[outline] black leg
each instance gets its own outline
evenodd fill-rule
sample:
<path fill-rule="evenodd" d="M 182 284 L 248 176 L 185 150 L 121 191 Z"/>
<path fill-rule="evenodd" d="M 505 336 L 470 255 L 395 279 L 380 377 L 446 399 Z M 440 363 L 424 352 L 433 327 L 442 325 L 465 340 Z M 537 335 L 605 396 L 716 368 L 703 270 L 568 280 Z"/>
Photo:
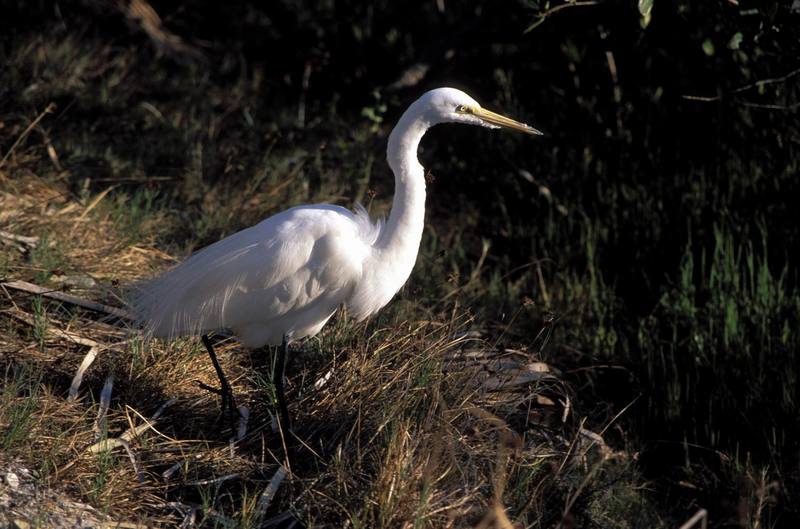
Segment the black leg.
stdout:
<path fill-rule="evenodd" d="M 284 377 L 287 353 L 288 353 L 288 341 L 285 335 L 282 344 L 278 350 L 273 380 L 275 387 L 279 411 L 279 425 L 282 435 L 285 438 L 287 457 L 290 467 L 294 466 L 292 444 L 293 446 L 291 427 L 291 423 L 286 402 L 284 391 Z"/>
<path fill-rule="evenodd" d="M 220 384 L 219 394 L 221 395 L 221 410 L 223 414 L 228 413 L 232 426 L 235 432 L 236 426 L 235 421 L 238 416 L 238 410 L 234 398 L 232 390 L 226 378 L 217 358 L 211 342 L 207 335 L 203 335 L 201 339 L 210 357 L 218 377 Z"/>

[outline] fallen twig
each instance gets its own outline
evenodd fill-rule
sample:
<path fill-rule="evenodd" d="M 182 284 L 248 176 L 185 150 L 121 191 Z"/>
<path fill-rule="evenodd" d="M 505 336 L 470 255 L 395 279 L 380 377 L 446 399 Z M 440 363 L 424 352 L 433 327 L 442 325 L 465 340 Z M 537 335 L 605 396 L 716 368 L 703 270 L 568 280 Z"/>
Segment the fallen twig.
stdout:
<path fill-rule="evenodd" d="M 239 420 L 237 432 L 237 440 L 241 441 L 246 435 L 250 411 L 246 406 L 243 405 L 238 407 L 239 415 Z"/>
<path fill-rule="evenodd" d="M 256 525 L 259 525 L 265 513 L 281 484 L 288 474 L 287 469 L 282 465 L 281 465 L 271 479 L 263 492 L 259 498 L 256 509 Z"/>
<path fill-rule="evenodd" d="M 36 248 L 40 241 L 39 237 L 27 236 L 18 235 L 7 231 L 0 230 L 0 238 L 9 241 L 19 243 L 29 248 Z"/>
<path fill-rule="evenodd" d="M 190 457 L 177 462 L 170 467 L 161 474 L 163 479 L 168 480 L 185 465 L 188 465 L 193 460 L 197 461 L 201 459 L 202 455 L 200 454 L 195 454 L 194 456 Z"/>
<path fill-rule="evenodd" d="M 68 394 L 68 400 L 74 400 L 77 398 L 80 385 L 82 381 L 84 373 L 94 361 L 99 351 L 99 348 L 95 346 L 90 348 L 74 376 Z"/>
<path fill-rule="evenodd" d="M 48 326 L 46 332 L 56 337 L 68 340 L 80 345 L 83 345 L 89 347 L 100 347 L 102 344 L 96 341 L 72 332 L 63 330 L 52 326 Z M 32 316 L 20 310 L 8 310 L 6 314 L 33 327 L 36 325 Z"/>
<path fill-rule="evenodd" d="M 106 430 L 106 415 L 110 405 L 110 400 L 113 387 L 113 376 L 108 376 L 105 382 L 100 397 L 100 403 L 97 416 L 94 427 L 95 435 L 95 440 L 100 439 Z"/>
<path fill-rule="evenodd" d="M 84 337 L 75 333 L 54 327 L 48 326 L 47 332 L 57 337 L 71 341 L 77 344 L 86 346 L 92 348 L 99 348 L 101 344 L 92 339 Z"/>
<path fill-rule="evenodd" d="M 28 282 L 18 280 L 0 283 L 1 286 L 40 295 L 107 314 L 121 318 L 134 321 L 135 317 L 131 312 L 115 307 L 81 298 L 73 295 L 39 286 Z"/>
<path fill-rule="evenodd" d="M 187 460 L 183 460 L 177 462 L 167 469 L 163 471 L 161 475 L 163 479 L 167 480 L 171 478 L 177 471 L 179 471 L 186 461 Z"/>
<path fill-rule="evenodd" d="M 79 389 L 86 371 L 92 364 L 95 360 L 99 352 L 126 343 L 125 341 L 112 344 L 102 344 L 92 339 L 80 335 L 76 333 L 57 328 L 49 325 L 46 330 L 47 334 L 60 338 L 65 339 L 77 344 L 86 346 L 90 348 L 84 357 L 72 380 L 68 393 L 68 400 L 73 400 L 77 399 Z M 35 326 L 35 322 L 31 316 L 21 311 L 16 310 L 6 311 L 10 316 L 19 320 L 31 326 Z"/>
<path fill-rule="evenodd" d="M 126 451 L 131 461 L 139 483 L 144 483 L 144 474 L 135 453 L 131 447 L 129 442 L 121 439 L 119 441 Z"/>
<path fill-rule="evenodd" d="M 187 529 L 194 526 L 196 521 L 196 516 L 198 511 L 198 507 L 192 507 L 186 514 L 179 527 L 179 529 Z"/>
<path fill-rule="evenodd" d="M 173 404 L 177 399 L 173 398 L 164 403 L 153 415 L 149 420 L 145 420 L 145 424 L 127 430 L 117 438 L 103 440 L 92 445 L 86 450 L 92 453 L 98 453 L 102 451 L 113 449 L 123 445 L 123 442 L 127 442 L 140 435 L 149 429 L 153 428 L 154 424 L 166 408 Z"/>
<path fill-rule="evenodd" d="M 325 386 L 332 376 L 334 372 L 334 368 L 330 368 L 324 375 L 317 379 L 314 383 L 314 389 L 319 390 Z"/>
<path fill-rule="evenodd" d="M 202 485 L 215 484 L 234 479 L 239 477 L 239 473 L 234 473 L 230 474 L 224 475 L 217 478 L 213 478 L 186 483 L 187 486 L 197 486 Z"/>
<path fill-rule="evenodd" d="M 696 526 L 699 521 L 700 523 L 700 529 L 706 529 L 707 525 L 707 520 L 708 514 L 707 510 L 701 508 L 688 520 L 682 525 L 681 525 L 680 529 L 691 529 Z"/>

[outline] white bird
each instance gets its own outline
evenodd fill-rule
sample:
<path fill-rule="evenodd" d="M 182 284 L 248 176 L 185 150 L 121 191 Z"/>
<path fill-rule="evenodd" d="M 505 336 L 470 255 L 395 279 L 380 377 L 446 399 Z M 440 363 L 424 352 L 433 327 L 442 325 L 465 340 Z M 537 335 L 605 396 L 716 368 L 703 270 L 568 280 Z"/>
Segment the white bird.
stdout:
<path fill-rule="evenodd" d="M 133 306 L 148 335 L 169 338 L 186 335 L 202 335 L 223 328 L 230 329 L 245 347 L 255 348 L 270 344 L 283 344 L 274 376 L 285 429 L 289 430 L 283 397 L 282 374 L 288 342 L 317 334 L 338 308 L 344 305 L 355 320 L 363 320 L 385 306 L 408 279 L 416 260 L 423 230 L 426 198 L 424 170 L 417 158 L 418 144 L 427 130 L 438 123 L 452 122 L 495 128 L 505 127 L 531 134 L 542 134 L 534 128 L 482 108 L 473 98 L 455 88 L 439 88 L 427 92 L 409 107 L 389 136 L 387 158 L 395 177 L 395 194 L 388 221 L 372 221 L 363 207 L 357 204 L 355 212 L 336 205 L 300 205 L 279 213 L 200 250 L 178 266 L 139 287 Z M 220 378 L 223 394 L 230 391 L 208 340 L 203 336 Z"/>

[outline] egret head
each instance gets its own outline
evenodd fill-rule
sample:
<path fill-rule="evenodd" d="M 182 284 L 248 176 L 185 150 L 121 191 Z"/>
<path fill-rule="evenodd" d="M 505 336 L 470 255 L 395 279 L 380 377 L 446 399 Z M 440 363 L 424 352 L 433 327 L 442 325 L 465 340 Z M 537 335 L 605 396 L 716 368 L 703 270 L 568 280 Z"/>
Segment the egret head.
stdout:
<path fill-rule="evenodd" d="M 491 128 L 507 128 L 530 134 L 541 135 L 540 131 L 528 125 L 482 108 L 480 104 L 467 94 L 455 88 L 444 87 L 432 90 L 426 93 L 416 103 L 422 105 L 423 111 L 432 124 L 451 122 L 475 125 Z"/>

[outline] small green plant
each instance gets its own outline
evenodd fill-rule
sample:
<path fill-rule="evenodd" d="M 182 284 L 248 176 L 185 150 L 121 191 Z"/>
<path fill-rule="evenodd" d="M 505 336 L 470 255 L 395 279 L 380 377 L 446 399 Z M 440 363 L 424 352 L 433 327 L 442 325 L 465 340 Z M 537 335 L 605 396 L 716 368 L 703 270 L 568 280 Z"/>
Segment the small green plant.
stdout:
<path fill-rule="evenodd" d="M 101 450 L 93 456 L 95 460 L 95 470 L 88 484 L 88 489 L 84 492 L 93 505 L 97 506 L 104 512 L 108 512 L 114 499 L 108 494 L 108 488 L 115 461 L 115 457 L 111 450 Z M 97 440 L 102 443 L 108 439 L 107 423 L 104 422 L 99 436 Z"/>
<path fill-rule="evenodd" d="M 43 303 L 42 296 L 33 296 L 32 302 L 33 314 L 33 320 L 32 333 L 35 340 L 38 345 L 40 351 L 44 351 L 47 338 L 49 325 L 47 312 Z"/>
<path fill-rule="evenodd" d="M 25 365 L 9 366 L 4 373 L 3 385 L 0 389 L 0 448 L 4 451 L 16 450 L 28 445 L 30 435 L 33 425 L 34 415 L 38 407 L 37 402 L 39 394 L 41 381 L 41 374 L 35 374 L 32 367 Z"/>
<path fill-rule="evenodd" d="M 220 520 L 211 513 L 216 512 L 217 504 L 220 499 L 219 488 L 219 484 L 211 484 L 207 485 L 197 485 L 197 492 L 200 498 L 200 509 L 204 516 L 202 522 L 205 523 L 211 522 L 211 527 L 220 527 Z"/>
<path fill-rule="evenodd" d="M 87 495 L 93 505 L 99 506 L 103 511 L 107 511 L 110 506 L 111 499 L 107 496 L 106 491 L 110 478 L 110 473 L 113 466 L 113 456 L 110 450 L 105 450 L 100 452 L 95 456 L 96 464 L 96 471 L 91 480 L 90 488 Z"/>
<path fill-rule="evenodd" d="M 140 188 L 131 193 L 124 192 L 116 193 L 104 200 L 101 205 L 105 204 L 105 210 L 113 222 L 118 234 L 121 238 L 121 242 L 141 240 L 146 223 L 154 213 L 159 195 L 157 190 L 152 188 Z"/>
<path fill-rule="evenodd" d="M 791 423 L 777 418 L 793 416 L 797 403 L 793 357 L 798 347 L 797 336 L 787 332 L 800 318 L 800 291 L 787 286 L 788 268 L 772 270 L 768 261 L 767 235 L 763 227 L 755 232 L 755 237 L 737 241 L 729 226 L 717 225 L 713 227 L 713 246 L 700 247 L 690 239 L 682 259 L 673 288 L 663 295 L 654 316 L 643 323 L 639 336 L 639 347 L 646 352 L 647 372 L 661 387 L 664 416 L 671 420 L 686 421 L 687 408 L 693 408 L 702 427 L 697 433 L 716 447 L 719 442 L 732 443 L 732 431 L 721 432 L 722 418 L 745 414 L 754 422 L 769 421 L 778 433 L 773 442 L 781 443 L 783 428 Z M 772 405 L 769 414 L 762 408 L 765 397 Z M 712 387 L 706 385 L 709 375 L 718 380 Z"/>
<path fill-rule="evenodd" d="M 33 279 L 37 282 L 45 282 L 53 273 L 62 272 L 68 266 L 68 262 L 63 254 L 58 238 L 53 238 L 53 233 L 43 233 L 40 237 L 38 244 L 30 250 L 29 257 L 29 262 L 30 266 L 33 271 Z"/>

